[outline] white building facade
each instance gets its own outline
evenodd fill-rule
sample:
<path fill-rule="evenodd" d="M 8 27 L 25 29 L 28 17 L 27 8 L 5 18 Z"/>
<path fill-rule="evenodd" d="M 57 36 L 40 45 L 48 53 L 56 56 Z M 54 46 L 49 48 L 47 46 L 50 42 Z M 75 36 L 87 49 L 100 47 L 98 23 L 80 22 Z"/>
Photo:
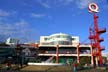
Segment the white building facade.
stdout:
<path fill-rule="evenodd" d="M 40 44 L 45 45 L 59 45 L 57 44 L 62 45 L 67 45 L 78 44 L 79 42 L 79 37 L 77 36 L 71 36 L 67 34 L 61 33 L 56 33 L 58 34 L 53 34 L 49 36 L 41 36 L 40 39 Z"/>
<path fill-rule="evenodd" d="M 19 39 L 13 38 L 9 38 L 6 40 L 6 44 L 9 45 L 15 45 L 19 44 Z"/>
<path fill-rule="evenodd" d="M 87 44 L 82 44 L 80 45 L 79 41 L 79 37 L 77 36 L 71 36 L 67 34 L 61 33 L 56 33 L 58 34 L 53 34 L 49 36 L 41 36 L 40 39 L 38 47 L 39 48 L 39 52 L 38 56 L 42 59 L 42 62 L 46 62 L 46 61 L 54 63 L 65 63 L 63 64 L 67 63 L 71 63 L 75 62 L 79 63 L 80 62 L 80 58 L 83 57 L 91 58 L 89 59 L 92 60 L 88 63 L 93 64 L 94 64 L 93 60 L 92 51 L 91 45 Z"/>

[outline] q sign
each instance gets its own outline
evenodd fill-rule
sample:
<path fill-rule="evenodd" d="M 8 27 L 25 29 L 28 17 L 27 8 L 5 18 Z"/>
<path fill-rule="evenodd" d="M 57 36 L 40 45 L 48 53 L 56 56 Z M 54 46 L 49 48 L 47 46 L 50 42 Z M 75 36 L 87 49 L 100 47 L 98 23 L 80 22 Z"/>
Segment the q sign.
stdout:
<path fill-rule="evenodd" d="M 88 7 L 89 12 L 94 13 L 100 12 L 97 10 L 99 9 L 97 5 L 98 4 L 92 3 L 90 3 Z"/>

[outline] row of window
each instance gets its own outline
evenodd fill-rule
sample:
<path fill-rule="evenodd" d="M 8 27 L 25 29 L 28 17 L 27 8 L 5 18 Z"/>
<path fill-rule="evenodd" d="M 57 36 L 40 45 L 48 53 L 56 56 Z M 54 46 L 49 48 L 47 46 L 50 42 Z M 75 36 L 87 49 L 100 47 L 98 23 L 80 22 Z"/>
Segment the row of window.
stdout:
<path fill-rule="evenodd" d="M 59 54 L 77 54 L 77 51 L 58 51 Z M 40 51 L 40 53 L 44 53 L 51 54 L 55 54 L 57 52 L 55 51 Z M 80 52 L 80 54 L 90 54 L 90 52 Z"/>
<path fill-rule="evenodd" d="M 18 43 L 18 40 L 16 39 L 10 39 L 10 43 Z"/>
<path fill-rule="evenodd" d="M 58 35 L 56 36 L 52 36 L 48 38 L 44 38 L 44 40 L 49 40 L 57 38 L 64 38 L 68 40 L 72 40 L 71 41 L 76 39 L 74 38 L 73 38 L 70 36 L 68 36 Z"/>
<path fill-rule="evenodd" d="M 54 41 L 56 42 L 52 42 L 49 44 L 54 45 L 58 44 L 61 45 L 72 45 L 72 42 L 70 41 Z"/>
<path fill-rule="evenodd" d="M 56 44 L 63 45 L 72 45 L 72 42 L 70 41 L 53 41 L 55 42 L 46 43 L 42 43 L 42 45 L 58 45 Z"/>

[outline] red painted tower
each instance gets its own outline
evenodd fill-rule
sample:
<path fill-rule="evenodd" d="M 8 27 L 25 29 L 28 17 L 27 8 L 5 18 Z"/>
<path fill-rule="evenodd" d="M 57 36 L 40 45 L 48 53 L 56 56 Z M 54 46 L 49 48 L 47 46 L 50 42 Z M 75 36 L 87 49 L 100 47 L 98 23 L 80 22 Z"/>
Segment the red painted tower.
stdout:
<path fill-rule="evenodd" d="M 99 13 L 97 4 L 93 3 L 90 3 L 88 8 L 90 13 L 94 14 L 93 15 L 94 20 L 94 24 L 92 28 L 91 26 L 90 30 L 89 28 L 90 34 L 89 38 L 91 43 L 92 49 L 92 54 L 93 58 L 98 58 L 97 59 L 98 65 L 102 65 L 103 64 L 102 60 L 102 56 L 101 52 L 104 48 L 101 47 L 100 42 L 104 41 L 103 40 L 103 38 L 100 38 L 100 35 L 105 32 L 106 32 L 106 29 L 99 29 L 98 26 L 98 21 L 97 23 L 98 16 L 96 14 L 98 11 Z M 94 59 L 93 60 L 94 63 Z"/>

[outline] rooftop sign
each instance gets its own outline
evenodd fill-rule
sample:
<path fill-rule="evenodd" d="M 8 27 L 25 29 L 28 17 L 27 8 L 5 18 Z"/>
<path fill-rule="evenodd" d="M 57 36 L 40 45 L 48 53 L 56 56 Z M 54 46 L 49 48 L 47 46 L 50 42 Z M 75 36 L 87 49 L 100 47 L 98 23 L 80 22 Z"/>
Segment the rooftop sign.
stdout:
<path fill-rule="evenodd" d="M 97 4 L 95 3 L 90 3 L 88 7 L 89 12 L 92 13 L 96 13 L 100 11 L 97 9 L 99 9 Z"/>

